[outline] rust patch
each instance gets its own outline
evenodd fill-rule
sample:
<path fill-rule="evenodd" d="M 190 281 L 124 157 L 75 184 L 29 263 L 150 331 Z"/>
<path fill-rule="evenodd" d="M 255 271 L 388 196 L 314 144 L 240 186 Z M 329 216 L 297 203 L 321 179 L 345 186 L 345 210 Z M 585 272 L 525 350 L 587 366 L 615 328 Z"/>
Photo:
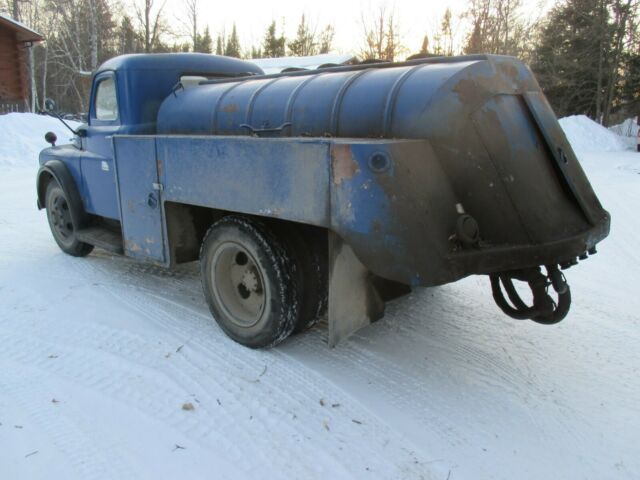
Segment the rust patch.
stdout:
<path fill-rule="evenodd" d="M 339 185 L 344 181 L 353 177 L 359 170 L 358 164 L 353 158 L 350 145 L 344 145 L 334 145 L 331 152 L 332 161 L 332 179 L 334 184 Z"/>
<path fill-rule="evenodd" d="M 517 67 L 511 63 L 503 62 L 505 63 L 497 63 L 497 70 L 506 77 L 513 81 L 513 82 L 517 82 L 519 75 Z"/>
<path fill-rule="evenodd" d="M 479 101 L 482 97 L 482 89 L 476 80 L 472 79 L 464 78 L 459 80 L 456 84 L 452 89 L 453 92 L 457 93 L 461 102 L 467 104 L 474 104 Z"/>
<path fill-rule="evenodd" d="M 232 103 L 223 107 L 223 111 L 227 113 L 234 113 L 238 110 L 238 106 L 236 103 Z"/>

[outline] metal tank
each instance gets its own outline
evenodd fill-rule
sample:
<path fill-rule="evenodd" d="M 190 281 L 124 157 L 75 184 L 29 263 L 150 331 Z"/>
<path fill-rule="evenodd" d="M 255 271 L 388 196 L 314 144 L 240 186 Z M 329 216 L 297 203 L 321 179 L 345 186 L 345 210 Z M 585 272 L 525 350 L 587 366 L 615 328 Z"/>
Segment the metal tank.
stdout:
<path fill-rule="evenodd" d="M 362 263 L 378 275 L 412 285 L 439 285 L 472 274 L 490 274 L 496 303 L 509 315 L 552 323 L 562 318 L 568 308 L 568 289 L 556 266 L 567 267 L 596 250 L 594 245 L 608 234 L 609 216 L 601 206 L 542 91 L 528 67 L 512 57 L 479 55 L 421 60 L 396 64 L 380 64 L 206 81 L 192 88 L 178 88 L 164 100 L 157 117 L 158 135 L 183 135 L 280 137 L 315 137 L 349 141 L 348 149 L 334 148 L 331 163 L 333 199 L 339 199 L 347 210 L 332 213 L 328 228 L 349 244 Z M 544 290 L 551 282 L 561 296 L 555 315 L 538 316 L 540 309 L 528 310 L 512 288 L 512 278 L 529 282 L 538 308 L 543 302 L 546 313 L 553 309 Z M 421 141 L 414 144 L 404 142 L 380 153 L 366 153 L 368 160 L 359 160 L 361 145 L 381 139 Z M 498 282 L 502 282 L 516 309 L 506 303 Z M 540 275 L 537 266 L 547 266 L 547 277 Z"/>
<path fill-rule="evenodd" d="M 460 202 L 460 209 L 472 216 L 481 227 L 483 241 L 489 244 L 513 245 L 545 242 L 577 234 L 606 216 L 532 73 L 525 65 L 513 58 L 481 55 L 399 64 L 355 67 L 207 82 L 197 87 L 177 91 L 166 98 L 159 111 L 157 127 L 159 134 L 217 135 L 247 135 L 293 137 L 322 137 L 424 139 L 429 141 Z"/>

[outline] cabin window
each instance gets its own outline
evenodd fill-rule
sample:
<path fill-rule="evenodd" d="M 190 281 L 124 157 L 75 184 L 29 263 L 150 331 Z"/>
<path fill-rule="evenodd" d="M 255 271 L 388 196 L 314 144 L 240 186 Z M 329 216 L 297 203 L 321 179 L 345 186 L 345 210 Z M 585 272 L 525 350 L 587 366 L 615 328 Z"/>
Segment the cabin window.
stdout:
<path fill-rule="evenodd" d="M 116 95 L 115 81 L 113 77 L 108 77 L 98 83 L 95 102 L 96 112 L 96 119 L 104 121 L 112 121 L 117 120 L 118 116 L 117 96 Z"/>

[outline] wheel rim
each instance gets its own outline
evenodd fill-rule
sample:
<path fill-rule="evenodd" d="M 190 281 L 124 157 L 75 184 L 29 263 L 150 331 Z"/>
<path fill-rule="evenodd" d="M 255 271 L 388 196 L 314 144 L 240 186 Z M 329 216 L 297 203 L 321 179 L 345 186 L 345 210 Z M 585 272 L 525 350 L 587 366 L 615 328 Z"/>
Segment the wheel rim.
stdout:
<path fill-rule="evenodd" d="M 265 276 L 260 265 L 249 251 L 242 246 L 234 242 L 226 242 L 219 245 L 215 252 L 212 260 L 211 277 L 211 283 L 214 297 L 230 321 L 239 327 L 249 328 L 257 324 L 263 316 L 269 295 L 269 289 L 264 280 Z"/>
<path fill-rule="evenodd" d="M 73 240 L 73 236 L 74 230 L 69 206 L 64 196 L 57 194 L 52 197 L 49 205 L 47 209 L 52 228 L 57 237 L 64 243 L 71 243 Z"/>

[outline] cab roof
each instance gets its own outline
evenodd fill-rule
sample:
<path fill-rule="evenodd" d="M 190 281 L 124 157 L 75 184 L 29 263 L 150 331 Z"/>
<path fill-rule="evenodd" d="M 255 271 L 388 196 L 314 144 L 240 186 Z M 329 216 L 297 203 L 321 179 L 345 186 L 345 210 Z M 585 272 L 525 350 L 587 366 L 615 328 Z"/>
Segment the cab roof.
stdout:
<path fill-rule="evenodd" d="M 127 70 L 178 70 L 185 74 L 189 73 L 198 74 L 227 74 L 234 75 L 247 73 L 260 75 L 264 73 L 262 69 L 253 63 L 233 58 L 201 53 L 160 53 L 158 54 L 131 54 L 115 57 L 103 63 L 97 73 L 110 70 L 116 71 Z"/>

